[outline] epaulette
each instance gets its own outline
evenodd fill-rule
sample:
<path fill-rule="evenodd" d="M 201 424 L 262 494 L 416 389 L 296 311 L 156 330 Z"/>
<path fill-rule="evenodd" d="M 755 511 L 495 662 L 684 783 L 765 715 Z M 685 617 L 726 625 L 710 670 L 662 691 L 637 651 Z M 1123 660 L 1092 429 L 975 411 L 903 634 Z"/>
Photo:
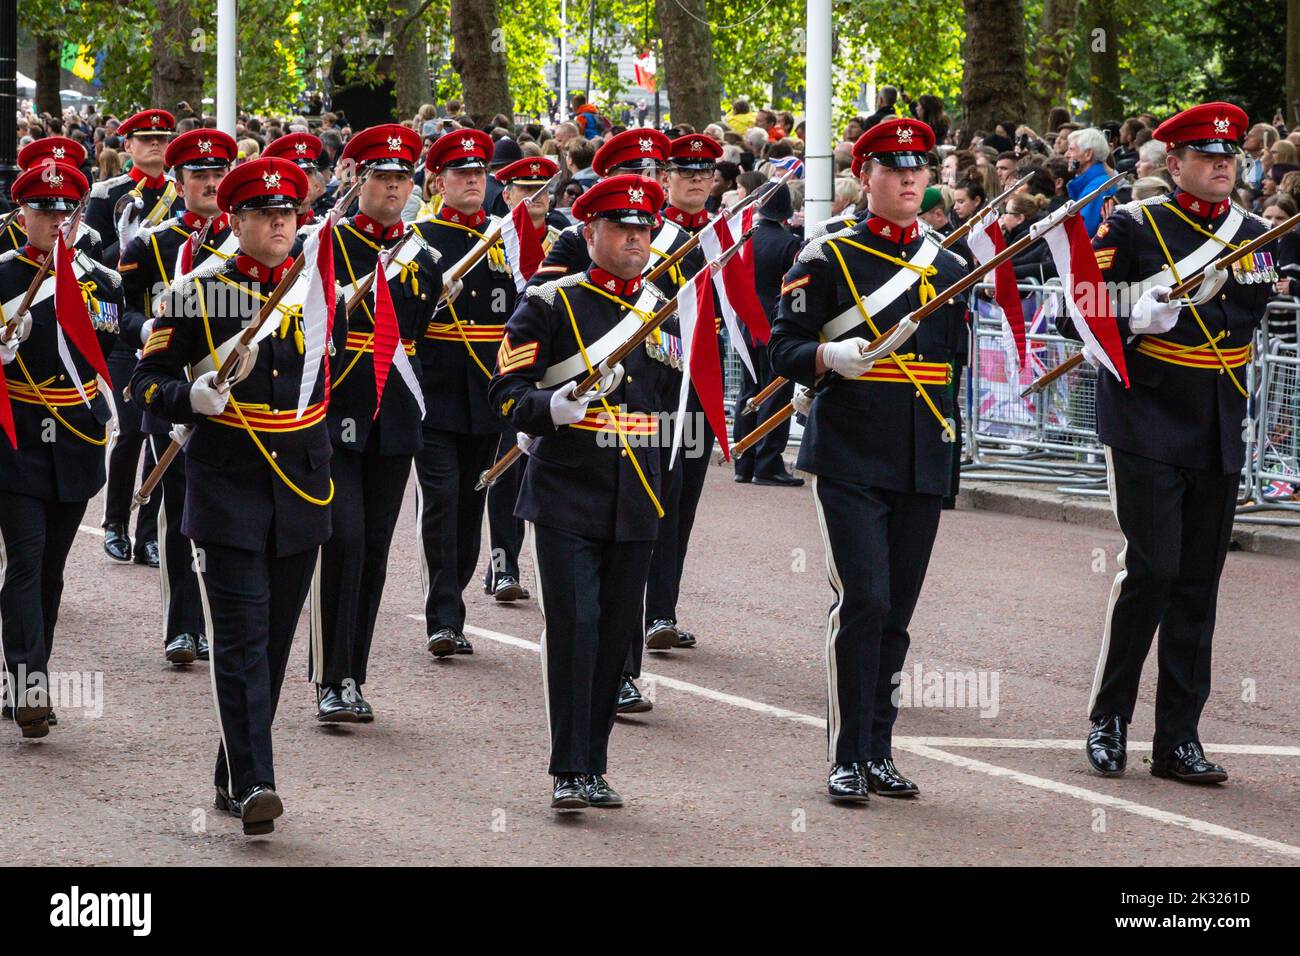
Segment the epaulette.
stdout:
<path fill-rule="evenodd" d="M 565 288 L 576 285 L 585 280 L 586 272 L 577 272 L 539 285 L 526 288 L 525 293 L 527 297 L 534 297 L 541 298 L 548 306 L 553 305 L 557 291 L 561 288 Z"/>
<path fill-rule="evenodd" d="M 173 279 L 168 291 L 176 293 L 183 293 L 185 284 L 189 282 L 193 285 L 197 280 L 212 277 L 229 265 L 232 270 L 234 269 L 234 256 L 224 260 L 215 255 L 209 257 L 191 271 Z"/>
<path fill-rule="evenodd" d="M 813 223 L 805 224 L 805 238 L 810 241 L 816 238 L 820 238 L 829 233 L 837 232 L 841 228 L 851 228 L 856 224 L 854 214 L 842 213 L 827 219 Z"/>
<path fill-rule="evenodd" d="M 113 288 L 120 287 L 122 281 L 120 273 L 115 270 L 92 259 L 82 251 L 78 250 L 76 254 L 76 258 L 82 260 L 84 264 L 88 267 L 88 271 L 94 271 L 102 274 Z"/>
<path fill-rule="evenodd" d="M 1115 212 L 1123 212 L 1135 221 L 1140 223 L 1144 220 L 1141 211 L 1142 207 L 1150 205 L 1159 205 L 1169 201 L 1171 197 L 1168 193 L 1163 193 L 1140 200 L 1134 200 L 1116 207 Z"/>
<path fill-rule="evenodd" d="M 79 234 L 78 238 L 85 237 L 91 239 L 93 243 L 102 245 L 102 236 L 96 229 L 88 225 L 83 221 L 79 226 Z"/>
<path fill-rule="evenodd" d="M 959 264 L 963 271 L 969 270 L 969 265 L 964 257 L 950 248 L 945 248 L 941 246 L 941 254 L 946 254 L 952 257 Z"/>
<path fill-rule="evenodd" d="M 1243 215 L 1246 220 L 1252 221 L 1266 229 L 1271 229 L 1272 225 L 1267 219 L 1247 209 L 1236 202 L 1232 200 L 1231 207 Z"/>
<path fill-rule="evenodd" d="M 137 238 L 147 240 L 151 238 L 154 234 L 160 233 L 179 223 L 181 217 L 178 215 L 163 220 L 155 225 L 143 226 L 139 227 L 135 233 L 133 239 Z"/>
<path fill-rule="evenodd" d="M 93 184 L 89 196 L 93 199 L 98 199 L 107 198 L 113 188 L 125 181 L 131 180 L 129 174 L 123 174 L 106 180 L 99 181 Z"/>
<path fill-rule="evenodd" d="M 14 248 L 16 249 L 11 249 L 0 254 L 0 263 L 4 263 L 12 260 L 19 256 L 21 250 Z"/>
<path fill-rule="evenodd" d="M 584 224 L 581 222 L 577 222 L 565 227 L 563 230 L 560 230 L 561 234 L 568 233 L 575 235 L 580 233 Z"/>
<path fill-rule="evenodd" d="M 800 263 L 806 263 L 816 260 L 829 261 L 822 247 L 829 241 L 835 237 L 835 233 L 828 233 L 806 241 L 801 249 L 796 261 Z"/>

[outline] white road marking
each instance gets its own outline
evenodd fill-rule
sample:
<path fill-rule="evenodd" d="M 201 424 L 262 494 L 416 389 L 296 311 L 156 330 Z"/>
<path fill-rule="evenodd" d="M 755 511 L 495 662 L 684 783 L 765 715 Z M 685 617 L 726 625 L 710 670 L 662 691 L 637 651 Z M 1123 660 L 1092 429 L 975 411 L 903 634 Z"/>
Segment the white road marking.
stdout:
<path fill-rule="evenodd" d="M 105 536 L 103 528 L 97 528 L 81 524 L 78 529 L 80 532 L 101 537 Z"/>
<path fill-rule="evenodd" d="M 932 745 L 937 742 L 950 747 L 1003 747 L 1025 749 L 1081 749 L 1082 742 L 1069 740 L 1021 740 L 1010 738 L 900 738 L 894 740 L 895 748 L 922 757 L 1089 803 L 1119 810 L 1148 819 L 1300 860 L 1300 847 L 1085 788 L 1030 774 L 945 751 Z M 735 707 L 824 730 L 826 725 L 824 719 L 664 676 L 644 672 L 645 678 L 654 680 L 658 685 Z M 504 633 L 467 625 L 464 629 L 467 634 L 537 653 L 540 649 L 537 643 Z M 1291 756 L 1300 754 L 1300 748 L 1241 745 L 1207 745 L 1207 749 L 1231 753 Z M 423 615 L 410 614 L 409 619 L 423 621 Z M 1148 749 L 1135 744 L 1132 749 Z"/>

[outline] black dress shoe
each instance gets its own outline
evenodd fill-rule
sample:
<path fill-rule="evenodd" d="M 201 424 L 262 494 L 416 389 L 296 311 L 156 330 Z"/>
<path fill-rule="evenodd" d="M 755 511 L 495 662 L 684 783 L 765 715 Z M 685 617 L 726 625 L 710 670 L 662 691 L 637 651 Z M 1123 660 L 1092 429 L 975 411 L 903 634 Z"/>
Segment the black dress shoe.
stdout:
<path fill-rule="evenodd" d="M 208 639 L 205 635 L 201 634 L 197 636 L 196 645 L 196 659 L 202 661 L 210 661 L 210 645 Z"/>
<path fill-rule="evenodd" d="M 1191 783 L 1217 783 L 1225 781 L 1229 776 L 1222 766 L 1211 762 L 1206 758 L 1200 743 L 1195 741 L 1188 741 L 1178 746 L 1167 756 L 1152 760 L 1150 771 L 1153 776 L 1180 780 Z"/>
<path fill-rule="evenodd" d="M 749 483 L 753 480 L 752 475 L 744 474 L 738 472 L 733 475 L 733 481 L 737 483 Z"/>
<path fill-rule="evenodd" d="M 316 716 L 317 722 L 330 723 L 356 723 L 359 719 L 354 703 L 345 696 L 342 685 L 336 684 L 317 685 L 318 711 Z"/>
<path fill-rule="evenodd" d="M 493 592 L 494 599 L 498 602 L 507 603 L 529 598 L 529 593 L 514 576 L 503 575 L 497 578 Z"/>
<path fill-rule="evenodd" d="M 107 555 L 114 560 L 121 562 L 131 562 L 131 541 L 127 535 L 125 525 L 119 524 L 109 524 L 104 527 L 104 541 L 103 546 Z"/>
<path fill-rule="evenodd" d="M 630 677 L 624 676 L 619 690 L 617 706 L 617 713 L 621 714 L 640 713 L 650 711 L 653 707 L 653 703 L 644 698 Z"/>
<path fill-rule="evenodd" d="M 863 765 L 859 763 L 833 764 L 828 779 L 828 792 L 831 799 L 837 802 L 865 803 L 869 801 L 870 788 L 862 769 Z"/>
<path fill-rule="evenodd" d="M 455 641 L 455 653 L 472 655 L 474 653 L 473 646 L 461 631 L 454 631 Z"/>
<path fill-rule="evenodd" d="M 358 722 L 363 723 L 369 723 L 374 721 L 374 714 L 372 706 L 362 695 L 360 686 L 358 686 L 352 701 L 353 706 L 358 716 Z"/>
<path fill-rule="evenodd" d="M 264 835 L 274 831 L 274 820 L 283 814 L 283 804 L 274 790 L 266 784 L 255 784 L 241 794 L 239 800 L 240 814 L 245 835 Z"/>
<path fill-rule="evenodd" d="M 457 652 L 456 632 L 452 628 L 443 627 L 434 631 L 427 639 L 426 648 L 432 655 L 438 658 L 449 656 Z"/>
<path fill-rule="evenodd" d="M 214 802 L 214 807 L 217 811 L 226 813 L 235 816 L 241 816 L 241 808 L 239 802 L 233 798 L 223 786 L 217 786 Z"/>
<path fill-rule="evenodd" d="M 601 774 L 586 775 L 586 790 L 590 806 L 598 808 L 617 808 L 623 806 L 623 798 L 608 783 Z"/>
<path fill-rule="evenodd" d="M 646 631 L 645 642 L 645 648 L 652 650 L 668 650 L 678 646 L 679 634 L 674 620 L 666 619 L 656 619 Z"/>
<path fill-rule="evenodd" d="M 562 810 L 579 810 L 589 807 L 590 803 L 584 775 L 572 774 L 555 775 L 551 805 L 551 809 Z"/>
<path fill-rule="evenodd" d="M 156 568 L 160 566 L 159 546 L 156 540 L 144 542 L 143 550 L 135 554 L 134 563 L 151 567 Z"/>
<path fill-rule="evenodd" d="M 910 797 L 919 794 L 919 787 L 912 781 L 900 774 L 891 758 L 883 758 L 869 761 L 864 765 L 867 782 L 870 791 L 884 797 Z"/>
<path fill-rule="evenodd" d="M 805 483 L 803 479 L 782 471 L 773 475 L 755 476 L 752 482 L 756 485 L 767 486 L 779 486 L 794 487 L 803 486 Z"/>
<path fill-rule="evenodd" d="M 679 625 L 676 629 L 678 636 L 678 640 L 675 646 L 681 648 L 688 648 L 696 646 L 697 640 L 694 634 L 683 629 Z"/>
<path fill-rule="evenodd" d="M 1108 715 L 1097 719 L 1093 723 L 1086 741 L 1085 749 L 1088 762 L 1092 770 L 1102 776 L 1118 776 L 1124 773 L 1126 766 L 1126 722 L 1121 715 Z"/>
<path fill-rule="evenodd" d="M 189 633 L 181 633 L 172 638 L 165 646 L 165 659 L 172 664 L 181 665 L 188 665 L 196 660 L 197 652 L 197 635 Z"/>

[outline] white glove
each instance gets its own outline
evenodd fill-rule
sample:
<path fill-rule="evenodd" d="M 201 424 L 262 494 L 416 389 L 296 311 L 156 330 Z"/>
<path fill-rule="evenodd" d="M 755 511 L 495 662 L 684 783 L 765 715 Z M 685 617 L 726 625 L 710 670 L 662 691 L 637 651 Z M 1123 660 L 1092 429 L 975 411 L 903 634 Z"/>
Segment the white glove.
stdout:
<path fill-rule="evenodd" d="M 194 381 L 190 390 L 190 402 L 194 413 L 210 416 L 218 415 L 225 409 L 230 397 L 230 382 L 224 383 L 218 388 L 215 383 L 218 372 L 209 370 Z"/>
<path fill-rule="evenodd" d="M 574 397 L 577 382 L 569 382 L 552 392 L 549 405 L 552 421 L 558 427 L 577 423 L 585 417 L 588 405 L 594 397 L 594 393 L 590 390 L 580 397 Z"/>
<path fill-rule="evenodd" d="M 821 355 L 824 364 L 830 369 L 846 379 L 854 379 L 864 374 L 873 367 L 875 361 L 864 358 L 864 353 L 869 343 L 860 337 L 843 341 L 826 343 L 822 346 Z"/>
<path fill-rule="evenodd" d="M 1169 286 L 1156 285 L 1146 290 L 1133 307 L 1129 322 L 1130 331 L 1137 334 L 1161 334 L 1169 331 L 1176 323 L 1181 308 L 1178 304 L 1162 301 L 1172 291 Z"/>
<path fill-rule="evenodd" d="M 19 345 L 30 335 L 31 325 L 31 318 L 28 312 L 16 323 L 10 335 L 6 336 L 4 330 L 8 324 L 0 325 L 0 364 L 7 365 L 11 363 L 16 356 Z"/>
<path fill-rule="evenodd" d="M 7 366 L 16 358 L 19 342 L 16 338 L 11 342 L 0 339 L 0 366 Z"/>
<path fill-rule="evenodd" d="M 535 448 L 540 439 L 539 437 L 531 436 L 524 432 L 518 432 L 516 438 L 518 446 L 524 455 L 530 455 Z"/>
<path fill-rule="evenodd" d="M 449 303 L 454 302 L 464 289 L 464 283 L 459 279 L 450 279 L 444 286 L 444 290 L 446 294 L 446 298 Z"/>
<path fill-rule="evenodd" d="M 623 380 L 625 371 L 621 363 L 615 365 L 611 370 L 606 361 L 602 361 L 597 368 L 601 376 L 593 396 L 607 396 L 617 389 Z"/>
<path fill-rule="evenodd" d="M 1095 369 L 1099 368 L 1100 362 L 1096 355 L 1086 343 L 1082 348 L 1082 354 L 1085 361 L 1090 366 Z"/>
<path fill-rule="evenodd" d="M 170 439 L 178 444 L 184 449 L 193 432 L 193 425 L 174 424 L 169 431 L 169 435 Z"/>
<path fill-rule="evenodd" d="M 795 391 L 792 400 L 792 404 L 796 413 L 806 416 L 809 414 L 814 393 L 812 389 L 804 386 L 798 386 Z"/>

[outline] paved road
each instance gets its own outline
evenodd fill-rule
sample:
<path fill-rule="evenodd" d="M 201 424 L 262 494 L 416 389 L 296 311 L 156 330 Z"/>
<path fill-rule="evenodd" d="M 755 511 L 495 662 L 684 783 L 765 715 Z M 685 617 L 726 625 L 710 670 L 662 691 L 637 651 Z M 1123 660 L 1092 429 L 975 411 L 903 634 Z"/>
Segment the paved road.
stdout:
<path fill-rule="evenodd" d="M 914 628 L 909 673 L 920 693 L 897 723 L 896 761 L 923 789 L 920 799 L 843 809 L 825 801 L 824 644 L 829 589 L 810 491 L 735 486 L 721 467 L 711 469 L 683 588 L 681 619 L 700 639 L 696 649 L 646 657 L 655 710 L 615 728 L 609 778 L 629 802 L 625 808 L 558 818 L 550 813 L 535 601 L 500 607 L 476 589 L 468 597 L 474 656 L 435 662 L 424 650 L 412 499 L 400 524 L 366 692 L 378 715 L 370 726 L 331 730 L 315 724 L 302 621 L 276 726 L 277 773 L 287 812 L 270 839 L 245 839 L 236 820 L 209 812 L 216 733 L 207 665 L 175 670 L 161 660 L 156 574 L 145 568 L 112 565 L 90 527 L 73 550 L 54 660 L 56 669 L 103 674 L 102 716 L 61 710 L 62 723 L 43 742 L 20 742 L 14 728 L 0 728 L 0 851 L 6 864 L 659 863 L 1297 864 L 1300 857 L 1300 684 L 1294 561 L 1251 554 L 1230 554 L 1220 604 L 1214 687 L 1201 732 L 1210 752 L 1233 776 L 1225 787 L 1197 788 L 1150 778 L 1135 749 L 1127 779 L 1103 779 L 1087 774 L 1079 741 L 1119 535 L 1112 532 L 978 511 L 946 513 Z M 1151 659 L 1131 737 L 1150 741 L 1154 681 Z M 926 696 L 944 676 L 970 679 L 974 700 Z M 92 502 L 86 525 L 96 525 L 100 506 Z"/>

